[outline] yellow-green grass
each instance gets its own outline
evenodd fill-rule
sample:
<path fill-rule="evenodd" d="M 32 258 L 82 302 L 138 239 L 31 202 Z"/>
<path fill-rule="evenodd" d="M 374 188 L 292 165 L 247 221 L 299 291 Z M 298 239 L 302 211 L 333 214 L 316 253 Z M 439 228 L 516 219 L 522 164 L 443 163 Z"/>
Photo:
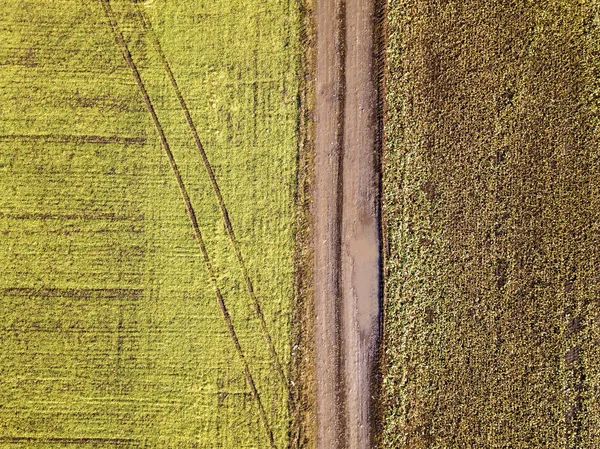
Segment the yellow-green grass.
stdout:
<path fill-rule="evenodd" d="M 294 289 L 294 237 L 298 107 L 299 9 L 295 0 L 148 1 L 137 5 L 128 0 L 111 1 L 114 30 L 102 1 L 8 1 L 0 14 L 0 302 L 0 447 L 87 447 L 214 448 L 269 448 L 269 438 L 221 310 L 173 172 L 140 89 L 117 39 L 121 33 L 159 120 L 192 203 L 216 278 L 263 406 L 277 448 L 287 444 L 290 417 L 287 386 L 277 374 L 210 180 L 150 30 L 141 25 L 139 11 L 150 23 L 173 72 L 213 168 L 244 261 L 276 351 L 287 373 L 290 356 L 290 320 Z"/>
<path fill-rule="evenodd" d="M 382 410 L 384 426 L 382 448 L 585 448 L 598 447 L 600 414 L 600 284 L 598 276 L 600 265 L 600 134 L 598 114 L 600 103 L 600 9 L 597 1 L 549 0 L 530 2 L 478 0 L 459 1 L 401 0 L 388 2 L 389 29 L 384 168 L 384 210 L 387 238 L 385 323 Z"/>

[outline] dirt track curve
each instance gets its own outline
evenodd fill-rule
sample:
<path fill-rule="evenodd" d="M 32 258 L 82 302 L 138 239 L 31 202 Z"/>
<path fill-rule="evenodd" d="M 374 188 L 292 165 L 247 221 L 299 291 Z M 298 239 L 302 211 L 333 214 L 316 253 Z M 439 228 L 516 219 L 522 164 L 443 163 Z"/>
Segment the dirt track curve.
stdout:
<path fill-rule="evenodd" d="M 380 271 L 379 192 L 377 144 L 378 140 L 377 115 L 377 85 L 375 73 L 375 2 L 371 0 L 325 0 L 317 2 L 317 17 L 315 203 L 315 278 L 317 393 L 317 447 L 325 449 L 345 448 L 350 449 L 372 447 L 374 439 L 372 428 L 374 404 L 372 397 L 379 335 Z"/>

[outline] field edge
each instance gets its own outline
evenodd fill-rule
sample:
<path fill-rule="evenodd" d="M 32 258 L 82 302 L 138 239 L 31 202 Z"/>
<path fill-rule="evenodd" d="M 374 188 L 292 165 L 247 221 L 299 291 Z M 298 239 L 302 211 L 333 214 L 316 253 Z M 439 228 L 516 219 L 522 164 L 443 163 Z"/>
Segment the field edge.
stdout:
<path fill-rule="evenodd" d="M 311 449 L 316 447 L 316 388 L 314 332 L 314 291 L 313 287 L 314 267 L 314 230 L 312 208 L 314 169 L 314 146 L 315 124 L 314 118 L 315 100 L 316 30 L 315 23 L 316 0 L 300 0 L 300 61 L 297 69 L 300 82 L 297 99 L 298 105 L 298 117 L 297 128 L 298 136 L 296 204 L 295 255 L 295 296 L 292 308 L 291 335 L 290 415 L 291 419 L 289 445 L 290 449 Z"/>

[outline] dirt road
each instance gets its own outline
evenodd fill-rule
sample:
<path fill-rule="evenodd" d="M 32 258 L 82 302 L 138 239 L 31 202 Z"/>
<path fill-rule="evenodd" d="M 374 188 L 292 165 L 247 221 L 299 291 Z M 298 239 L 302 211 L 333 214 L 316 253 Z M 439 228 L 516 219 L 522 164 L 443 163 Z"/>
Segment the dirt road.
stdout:
<path fill-rule="evenodd" d="M 315 197 L 315 272 L 318 448 L 371 448 L 374 438 L 372 430 L 373 406 L 372 396 L 379 328 L 380 252 L 377 153 L 377 91 L 374 62 L 375 38 L 374 28 L 375 5 L 372 0 L 323 0 L 317 4 L 317 37 Z"/>

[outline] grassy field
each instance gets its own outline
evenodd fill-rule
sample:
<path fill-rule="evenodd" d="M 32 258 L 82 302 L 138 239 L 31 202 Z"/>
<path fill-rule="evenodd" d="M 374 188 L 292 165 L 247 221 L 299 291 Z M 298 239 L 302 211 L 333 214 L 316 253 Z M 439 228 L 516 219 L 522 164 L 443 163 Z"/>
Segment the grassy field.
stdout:
<path fill-rule="evenodd" d="M 0 322 L 0 447 L 39 447 L 258 448 L 287 446 L 290 417 L 287 386 L 277 371 L 264 330 L 268 333 L 287 378 L 290 355 L 290 320 L 294 294 L 294 247 L 299 67 L 299 7 L 294 0 L 129 1 L 8 0 L 0 13 L 0 298 L 3 311 Z M 169 64 L 212 167 L 236 239 L 231 238 L 217 196 L 164 61 Z M 214 276 L 212 280 L 182 197 L 182 185 L 195 212 Z M 221 293 L 244 358 L 240 357 L 214 291 Z M 253 305 L 253 296 L 262 308 L 265 330 Z M 249 374 L 260 397 L 260 405 L 248 381 Z M 173 155 L 181 185 L 167 156 Z M 249 295 L 245 268 L 255 293 Z"/>
<path fill-rule="evenodd" d="M 389 33 L 384 166 L 384 209 L 387 238 L 383 400 L 383 448 L 589 448 L 599 446 L 600 404 L 600 285 L 597 278 L 600 267 L 600 134 L 598 114 L 600 103 L 600 9 L 597 2 L 567 0 L 528 2 L 399 0 L 388 2 Z"/>

